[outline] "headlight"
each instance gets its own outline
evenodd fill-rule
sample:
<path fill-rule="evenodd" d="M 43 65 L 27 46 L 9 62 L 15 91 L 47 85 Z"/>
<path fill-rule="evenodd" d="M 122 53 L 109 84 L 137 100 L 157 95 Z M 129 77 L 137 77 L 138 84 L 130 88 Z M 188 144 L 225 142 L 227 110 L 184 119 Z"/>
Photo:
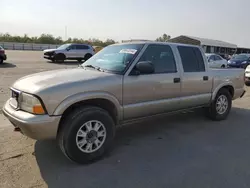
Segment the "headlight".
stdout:
<path fill-rule="evenodd" d="M 35 114 L 45 114 L 45 111 L 41 103 L 38 98 L 32 95 L 24 93 L 22 93 L 21 96 L 20 104 L 20 108 L 25 111 Z"/>
<path fill-rule="evenodd" d="M 246 64 L 248 62 L 246 61 L 245 61 L 240 64 Z"/>

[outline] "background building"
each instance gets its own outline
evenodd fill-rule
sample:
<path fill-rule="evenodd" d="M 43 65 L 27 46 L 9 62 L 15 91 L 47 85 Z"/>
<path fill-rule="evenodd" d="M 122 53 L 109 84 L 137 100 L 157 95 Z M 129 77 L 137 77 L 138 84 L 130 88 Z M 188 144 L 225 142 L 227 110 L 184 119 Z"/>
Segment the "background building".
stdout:
<path fill-rule="evenodd" d="M 170 39 L 169 42 L 180 43 L 196 45 L 198 45 L 202 47 L 204 49 L 205 53 L 216 53 L 222 55 L 228 54 L 232 55 L 232 54 L 236 53 L 237 49 L 237 45 L 222 41 L 209 39 L 202 38 L 189 36 L 181 35 L 181 36 Z"/>

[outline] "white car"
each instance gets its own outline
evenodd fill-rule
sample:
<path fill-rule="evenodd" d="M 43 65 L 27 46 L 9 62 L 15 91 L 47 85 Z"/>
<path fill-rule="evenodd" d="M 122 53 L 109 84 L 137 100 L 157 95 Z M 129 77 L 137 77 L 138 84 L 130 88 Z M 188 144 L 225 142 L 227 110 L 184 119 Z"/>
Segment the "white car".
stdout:
<path fill-rule="evenodd" d="M 245 83 L 246 85 L 250 85 L 250 65 L 248 65 L 245 70 Z"/>
<path fill-rule="evenodd" d="M 205 54 L 208 60 L 208 64 L 210 68 L 226 68 L 228 63 L 226 59 L 224 59 L 219 55 L 211 53 L 209 53 L 211 54 L 207 53 Z"/>
<path fill-rule="evenodd" d="M 77 60 L 80 62 L 83 60 L 87 60 L 95 54 L 94 49 L 91 45 L 85 44 L 65 44 L 55 49 L 48 49 L 44 50 L 44 58 L 51 60 L 53 62 L 62 62 L 65 60 Z"/>

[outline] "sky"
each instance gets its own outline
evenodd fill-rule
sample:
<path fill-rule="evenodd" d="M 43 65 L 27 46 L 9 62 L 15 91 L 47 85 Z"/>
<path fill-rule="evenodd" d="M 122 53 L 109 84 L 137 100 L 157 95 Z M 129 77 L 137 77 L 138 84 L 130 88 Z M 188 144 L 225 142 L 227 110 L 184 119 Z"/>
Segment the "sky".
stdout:
<path fill-rule="evenodd" d="M 220 40 L 236 44 L 241 47 L 250 47 L 250 0 L 154 0 L 0 0 L 0 33 L 9 33 L 15 35 L 22 35 L 27 34 L 31 36 L 38 36 L 43 33 L 53 34 L 55 36 L 60 36 L 64 39 L 67 37 L 74 37 L 86 39 L 93 38 L 97 38 L 103 40 L 111 38 L 117 41 L 132 39 L 146 39 L 153 40 L 165 33 L 173 37 L 181 35 L 186 35 L 213 39 Z"/>

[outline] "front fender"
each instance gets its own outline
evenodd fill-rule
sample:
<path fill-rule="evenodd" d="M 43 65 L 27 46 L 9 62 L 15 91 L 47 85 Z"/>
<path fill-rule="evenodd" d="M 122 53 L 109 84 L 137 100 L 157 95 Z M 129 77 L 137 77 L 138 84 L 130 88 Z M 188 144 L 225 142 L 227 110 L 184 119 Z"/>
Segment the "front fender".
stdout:
<path fill-rule="evenodd" d="M 119 102 L 116 97 L 109 93 L 103 92 L 82 92 L 84 93 L 79 93 L 68 97 L 59 104 L 56 108 L 53 113 L 53 115 L 57 116 L 58 115 L 62 115 L 65 110 L 72 105 L 78 102 L 79 102 L 91 99 L 104 99 L 108 100 L 114 104 L 117 110 L 119 120 L 120 119 L 122 118 L 122 108 Z"/>
<path fill-rule="evenodd" d="M 234 88 L 232 81 L 227 81 L 225 82 L 224 82 L 218 85 L 213 91 L 212 96 L 212 100 L 214 100 L 218 92 L 222 87 L 227 86 L 232 86 Z"/>

